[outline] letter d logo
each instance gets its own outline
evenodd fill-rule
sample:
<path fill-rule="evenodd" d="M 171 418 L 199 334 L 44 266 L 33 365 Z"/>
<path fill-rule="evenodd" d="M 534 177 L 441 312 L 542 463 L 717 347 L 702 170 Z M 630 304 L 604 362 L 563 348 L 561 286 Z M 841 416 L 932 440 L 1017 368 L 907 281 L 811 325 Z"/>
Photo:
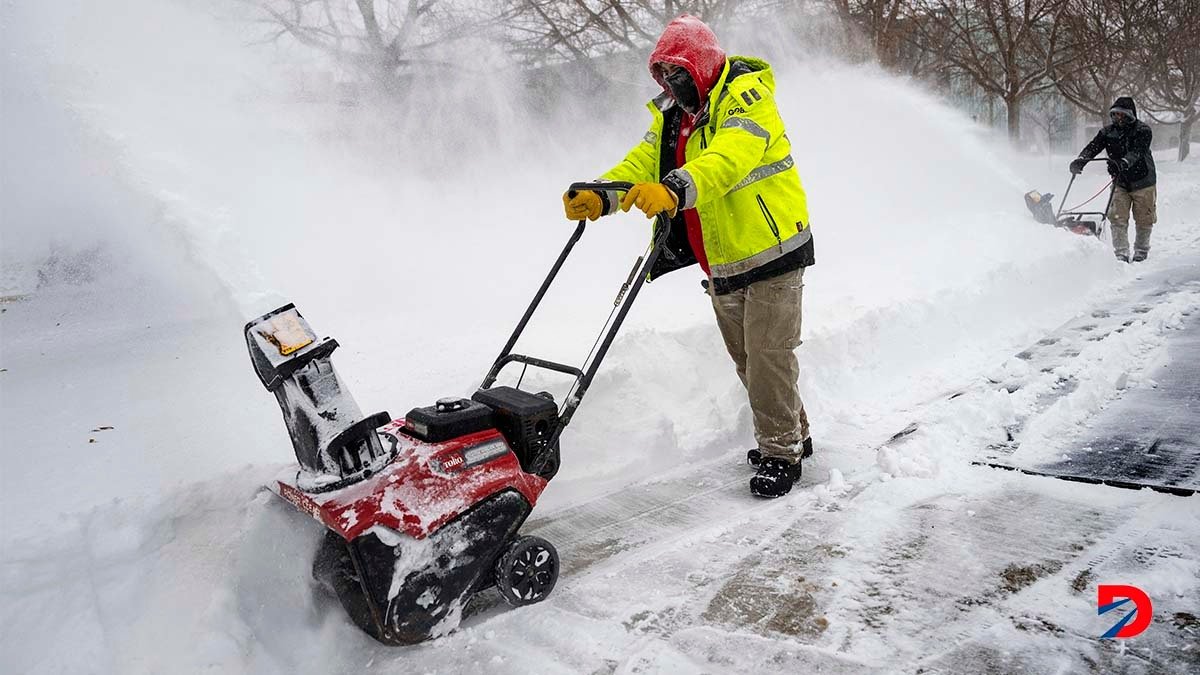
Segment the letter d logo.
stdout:
<path fill-rule="evenodd" d="M 1098 615 L 1102 615 L 1133 600 L 1133 609 L 1101 636 L 1103 638 L 1131 638 L 1143 632 L 1151 623 L 1153 612 L 1152 602 L 1148 595 L 1139 588 L 1129 585 L 1098 585 L 1097 594 Z"/>

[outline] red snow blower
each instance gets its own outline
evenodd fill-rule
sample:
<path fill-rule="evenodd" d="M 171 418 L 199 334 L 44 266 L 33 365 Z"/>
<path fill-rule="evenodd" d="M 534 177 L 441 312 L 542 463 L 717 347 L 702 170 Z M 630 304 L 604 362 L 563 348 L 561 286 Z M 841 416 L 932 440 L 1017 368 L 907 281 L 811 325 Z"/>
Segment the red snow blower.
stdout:
<path fill-rule="evenodd" d="M 1025 203 L 1037 222 L 1053 225 L 1070 231 L 1077 234 L 1101 237 L 1104 231 L 1108 212 L 1113 198 L 1115 182 L 1111 181 L 1098 192 L 1087 200 L 1069 209 L 1063 209 L 1077 175 L 1073 173 L 1059 206 L 1057 212 L 1053 209 L 1052 202 L 1054 195 L 1050 193 L 1043 194 L 1036 191 L 1031 191 L 1025 194 Z M 1103 211 L 1084 211 L 1080 210 L 1102 194 L 1108 190 L 1108 201 Z M 1095 158 L 1085 162 L 1112 162 L 1106 158 Z"/>
<path fill-rule="evenodd" d="M 546 485 L 559 469 L 561 434 L 570 422 L 667 238 L 670 223 L 660 214 L 651 246 L 635 263 L 592 350 L 580 368 L 512 352 L 514 346 L 586 226 L 581 219 L 510 337 L 472 399 L 446 398 L 394 420 L 385 412 L 364 416 L 334 369 L 330 356 L 339 344 L 332 338 L 319 339 L 295 307 L 289 304 L 246 324 L 244 334 L 256 374 L 280 404 L 298 462 L 269 486 L 272 491 L 328 528 L 314 561 L 314 575 L 333 589 L 354 623 L 383 644 L 408 645 L 441 635 L 457 626 L 466 602 L 478 591 L 495 586 L 507 602 L 515 607 L 542 601 L 554 588 L 559 572 L 559 556 L 550 541 L 518 533 Z M 548 392 L 532 393 L 512 386 L 493 386 L 503 368 L 512 363 L 559 372 L 575 379 L 561 407 Z M 632 183 L 573 183 L 571 190 L 629 190 Z"/>

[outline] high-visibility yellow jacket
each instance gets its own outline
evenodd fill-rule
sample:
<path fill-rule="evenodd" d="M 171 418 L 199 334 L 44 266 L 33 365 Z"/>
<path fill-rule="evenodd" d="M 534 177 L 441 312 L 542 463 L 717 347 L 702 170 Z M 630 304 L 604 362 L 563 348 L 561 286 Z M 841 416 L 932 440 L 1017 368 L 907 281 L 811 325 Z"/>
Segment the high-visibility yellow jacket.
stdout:
<path fill-rule="evenodd" d="M 755 281 L 813 264 L 814 258 L 805 193 L 791 155 L 791 147 L 774 100 L 775 83 L 770 65 L 758 58 L 730 56 L 686 142 L 684 166 L 676 166 L 676 145 L 683 111 L 666 92 L 648 104 L 654 122 L 640 143 L 629 152 L 623 161 L 602 176 L 606 180 L 637 182 L 663 181 L 677 193 L 683 209 L 695 208 L 701 220 L 704 250 L 714 291 L 721 294 L 736 290 Z M 695 263 L 680 211 L 673 220 L 666 248 L 651 273 L 651 278 Z M 603 195 L 606 214 L 615 210 L 620 195 L 613 191 Z"/>

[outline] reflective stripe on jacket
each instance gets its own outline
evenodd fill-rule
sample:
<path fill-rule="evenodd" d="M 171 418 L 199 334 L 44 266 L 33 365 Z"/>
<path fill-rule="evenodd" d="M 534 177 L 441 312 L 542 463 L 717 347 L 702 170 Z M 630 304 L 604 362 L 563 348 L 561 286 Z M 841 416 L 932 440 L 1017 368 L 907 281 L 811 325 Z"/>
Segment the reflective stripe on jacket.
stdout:
<path fill-rule="evenodd" d="M 675 168 L 674 153 L 681 111 L 665 93 L 648 104 L 654 119 L 650 129 L 619 165 L 603 175 L 603 179 L 634 182 L 663 181 L 670 175 L 672 185 L 682 186 L 681 207 L 696 209 L 701 221 L 705 253 L 710 266 L 713 288 L 720 295 L 761 279 L 814 263 L 805 194 L 791 154 L 791 148 L 774 100 L 774 80 L 769 64 L 756 58 L 730 56 L 685 146 L 686 164 Z M 672 233 L 662 262 L 652 272 L 652 277 L 695 263 L 687 244 L 682 216 L 672 220 Z M 618 194 L 605 195 L 609 213 L 614 209 Z M 684 247 L 670 245 L 683 239 Z"/>

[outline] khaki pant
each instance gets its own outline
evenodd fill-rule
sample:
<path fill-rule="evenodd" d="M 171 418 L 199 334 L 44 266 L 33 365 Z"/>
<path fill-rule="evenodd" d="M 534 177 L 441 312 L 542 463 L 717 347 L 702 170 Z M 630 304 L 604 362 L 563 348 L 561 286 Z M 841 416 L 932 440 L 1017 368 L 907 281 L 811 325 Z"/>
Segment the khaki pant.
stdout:
<path fill-rule="evenodd" d="M 809 423 L 798 389 L 799 366 L 795 351 L 800 344 L 803 273 L 802 269 L 756 282 L 743 289 L 711 298 L 716 318 L 729 354 L 735 362 L 737 373 L 747 391 L 753 416 L 757 443 L 764 456 L 799 461 L 802 442 L 810 436 Z"/>
<path fill-rule="evenodd" d="M 1111 225 L 1114 252 L 1119 255 L 1128 255 L 1129 248 L 1128 228 L 1131 209 L 1136 225 L 1136 239 L 1134 245 L 1136 251 L 1148 252 L 1150 248 L 1150 239 L 1152 228 L 1156 221 L 1156 185 L 1130 192 L 1120 187 L 1115 187 L 1111 205 L 1108 214 Z"/>

